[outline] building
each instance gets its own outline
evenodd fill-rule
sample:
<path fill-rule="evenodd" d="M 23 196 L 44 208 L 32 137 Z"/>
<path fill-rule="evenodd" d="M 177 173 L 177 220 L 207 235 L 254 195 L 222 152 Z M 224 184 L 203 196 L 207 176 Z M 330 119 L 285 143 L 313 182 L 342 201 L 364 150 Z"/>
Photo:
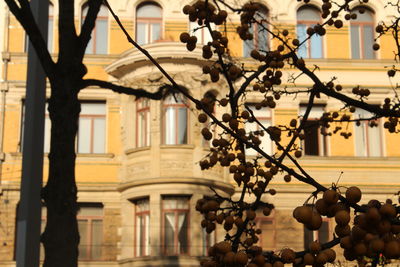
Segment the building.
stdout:
<path fill-rule="evenodd" d="M 202 126 L 197 121 L 197 113 L 192 104 L 183 98 L 168 97 L 162 102 L 144 100 L 136 101 L 132 97 L 115 94 L 105 89 L 89 88 L 81 92 L 82 110 L 77 141 L 76 175 L 81 206 L 78 218 L 81 236 L 80 266 L 198 266 L 199 259 L 207 253 L 207 246 L 224 237 L 222 229 L 209 236 L 200 228 L 201 217 L 194 209 L 196 200 L 211 193 L 210 186 L 222 193 L 231 195 L 238 191 L 233 180 L 225 169 L 218 167 L 202 172 L 198 163 L 209 151 L 209 144 L 203 141 L 200 133 Z M 345 125 L 353 135 L 346 139 L 337 135 L 324 137 L 318 135 L 318 128 L 312 129 L 303 143 L 305 155 L 300 161 L 311 174 L 327 185 L 340 179 L 339 186 L 359 185 L 364 193 L 363 200 L 393 198 L 399 187 L 399 136 L 389 134 L 383 128 L 382 121 L 378 121 L 378 127 L 370 128 L 363 124 L 358 128 L 352 123 Z M 370 103 L 381 104 L 386 96 L 393 93 L 384 67 L 393 65 L 393 43 L 390 36 L 383 36 L 379 41 L 382 49 L 376 52 L 371 49 L 374 39 L 374 27 L 378 21 L 390 21 L 394 10 L 384 7 L 384 0 L 375 0 L 365 6 L 366 12 L 356 20 L 348 22 L 339 30 L 329 26 L 323 38 L 313 38 L 299 51 L 299 55 L 320 67 L 318 75 L 327 81 L 337 76 L 347 93 L 357 84 L 373 89 Z M 27 61 L 25 34 L 21 26 L 1 2 L 0 25 L 4 25 L 2 48 L 1 104 L 0 161 L 0 266 L 14 266 L 15 225 L 21 172 L 21 138 L 23 130 L 22 121 Z M 112 0 L 111 4 L 132 36 L 149 51 L 168 72 L 174 75 L 175 80 L 198 99 L 206 94 L 223 95 L 226 89 L 224 82 L 212 83 L 201 69 L 205 62 L 201 55 L 201 46 L 189 53 L 179 39 L 180 32 L 196 29 L 182 12 L 183 1 L 160 0 L 154 1 Z M 130 46 L 104 6 L 100 13 L 85 60 L 88 67 L 87 77 L 94 77 L 154 91 L 166 81 L 144 56 Z M 334 224 L 327 220 L 319 232 L 307 231 L 291 217 L 293 207 L 303 204 L 313 188 L 294 181 L 288 184 L 281 179 L 275 179 L 272 184 L 279 194 L 266 198 L 277 207 L 271 216 L 258 220 L 260 228 L 265 230 L 260 242 L 265 249 L 279 249 L 287 245 L 300 251 L 311 238 L 326 240 L 333 235 Z M 287 28 L 302 40 L 307 25 L 312 25 L 320 20 L 319 2 L 313 0 L 307 5 L 294 0 L 283 0 L 279 2 L 259 1 L 264 7 L 260 14 L 281 28 Z M 262 49 L 275 46 L 274 40 L 267 35 L 257 34 L 254 41 L 241 41 L 235 33 L 239 18 L 235 17 L 227 29 L 231 54 L 250 66 L 255 64 L 248 54 L 254 48 Z M 303 97 L 283 96 L 274 110 L 261 110 L 258 117 L 266 124 L 285 124 L 302 113 L 307 99 Z M 58 3 L 52 1 L 49 18 L 49 49 L 57 56 L 57 35 Z M 326 110 L 334 110 L 341 107 L 341 103 L 321 96 L 311 115 L 316 119 Z M 87 6 L 76 0 L 76 25 L 80 25 Z M 201 30 L 194 33 L 201 43 L 206 43 L 211 37 Z M 266 151 L 273 152 L 276 148 L 265 138 L 262 144 Z M 301 76 L 295 84 L 304 88 L 311 82 Z M 260 99 L 250 93 L 246 101 L 250 104 Z M 220 116 L 225 110 L 217 105 L 215 112 Z M 294 70 L 287 68 L 284 82 Z M 49 149 L 48 134 L 45 143 L 45 152 Z M 45 159 L 44 180 L 48 176 Z M 46 133 L 50 126 L 47 118 Z M 366 115 L 357 111 L 360 116 Z"/>

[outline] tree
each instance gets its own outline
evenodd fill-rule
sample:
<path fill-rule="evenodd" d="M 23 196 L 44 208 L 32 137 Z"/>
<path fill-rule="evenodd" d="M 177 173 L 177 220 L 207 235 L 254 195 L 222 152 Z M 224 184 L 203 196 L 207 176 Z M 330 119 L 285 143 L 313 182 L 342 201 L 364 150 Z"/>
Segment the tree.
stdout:
<path fill-rule="evenodd" d="M 239 200 L 220 196 L 216 191 L 214 196 L 207 196 L 197 202 L 196 209 L 205 216 L 200 225 L 211 234 L 220 223 L 226 231 L 225 240 L 212 246 L 209 251 L 210 258 L 201 262 L 203 266 L 272 266 L 277 267 L 285 264 L 321 266 L 336 259 L 336 252 L 331 248 L 339 244 L 344 250 L 344 257 L 349 261 L 357 260 L 359 265 L 385 263 L 400 257 L 400 249 L 398 235 L 400 231 L 398 216 L 400 208 L 390 200 L 383 202 L 372 200 L 365 204 L 359 204 L 362 194 L 358 187 L 352 186 L 341 192 L 336 183 L 328 188 L 319 183 L 318 177 L 312 177 L 298 161 L 305 151 L 298 143 L 316 127 L 320 135 L 327 136 L 337 134 L 348 139 L 352 133 L 346 130 L 346 124 L 368 122 L 368 127 L 376 127 L 378 118 L 385 118 L 384 128 L 391 133 L 398 133 L 399 101 L 396 90 L 398 86 L 393 86 L 393 96 L 386 97 L 383 104 L 378 106 L 369 103 L 370 90 L 356 85 L 350 93 L 342 92 L 343 86 L 337 82 L 335 76 L 325 82 L 317 75 L 317 68 L 307 66 L 302 49 L 316 37 L 325 35 L 327 27 L 343 28 L 343 20 L 354 20 L 365 13 L 368 0 L 359 1 L 347 0 L 339 3 L 328 0 L 322 0 L 322 21 L 304 28 L 306 34 L 299 39 L 291 35 L 288 29 L 281 29 L 265 18 L 261 4 L 251 2 L 236 7 L 224 0 L 200 1 L 184 6 L 183 11 L 191 22 L 198 22 L 198 30 L 204 29 L 209 31 L 213 40 L 202 47 L 204 59 L 210 60 L 203 68 L 203 73 L 209 75 L 212 82 L 224 81 L 229 89 L 227 96 L 218 99 L 212 96 L 196 99 L 180 88 L 171 76 L 144 50 L 134 41 L 119 23 L 129 41 L 149 58 L 169 80 L 172 87 L 192 101 L 200 112 L 198 119 L 200 123 L 211 122 L 200 131 L 205 139 L 211 141 L 212 147 L 210 153 L 199 163 L 203 170 L 219 165 L 227 168 L 242 191 Z M 304 251 L 296 252 L 289 248 L 284 248 L 277 253 L 263 250 L 256 244 L 261 233 L 254 222 L 257 210 L 262 209 L 264 215 L 268 217 L 275 206 L 261 200 L 264 194 L 276 195 L 276 191 L 268 185 L 272 179 L 281 174 L 286 182 L 296 179 L 313 187 L 314 191 L 304 204 L 293 211 L 293 217 L 311 231 L 321 228 L 322 217 L 335 218 L 336 223 L 334 239 L 324 244 L 315 241 Z M 286 95 L 308 95 L 308 101 L 301 116 L 293 118 L 287 125 L 273 125 L 266 128 L 253 113 L 265 107 L 274 109 L 281 98 Z M 229 52 L 229 41 L 223 27 L 213 31 L 215 25 L 226 25 L 229 17 L 236 13 L 240 15 L 241 24 L 237 29 L 237 33 L 243 41 L 259 42 L 262 34 L 267 34 L 275 40 L 276 45 L 271 49 L 264 43 L 255 43 L 250 53 L 256 66 L 247 66 L 232 58 Z M 318 120 L 311 120 L 310 115 L 315 106 L 315 99 L 327 96 L 338 100 L 343 104 L 341 109 L 324 113 Z M 294 84 L 301 75 L 311 80 L 311 87 L 301 90 L 295 86 L 291 89 L 281 87 L 285 65 L 297 70 L 297 74 L 288 78 Z M 375 30 L 379 38 L 385 35 L 392 35 L 399 49 L 398 28 L 398 14 L 391 24 L 379 23 Z M 274 154 L 263 151 L 260 146 L 264 134 L 268 135 L 279 151 Z M 196 49 L 197 38 L 184 31 L 180 36 L 181 42 L 186 43 L 188 51 Z M 246 104 L 246 95 L 261 94 L 263 100 L 255 105 L 255 110 Z M 228 112 L 218 119 L 212 112 L 214 104 L 229 108 Z M 387 71 L 388 77 L 393 78 L 398 70 L 395 65 Z M 259 156 L 249 158 L 247 148 L 255 149 Z M 399 3 L 388 1 L 388 5 L 399 11 Z M 361 117 L 354 116 L 356 109 L 366 111 Z M 260 130 L 249 130 L 248 124 L 257 124 Z M 209 124 L 218 126 L 221 131 L 215 134 Z M 375 42 L 369 50 L 380 50 L 379 44 Z M 395 63 L 399 63 L 399 50 L 395 52 Z M 351 224 L 351 211 L 356 215 Z M 288 142 L 283 142 L 283 135 L 289 138 Z M 352 9 L 355 3 L 362 4 Z M 290 168 L 288 162 L 295 166 Z"/>
<path fill-rule="evenodd" d="M 208 126 L 203 128 L 202 134 L 213 146 L 209 155 L 199 163 L 202 169 L 208 169 L 218 164 L 229 169 L 242 192 L 239 201 L 217 195 L 200 200 L 195 208 L 205 215 L 202 224 L 208 233 L 214 231 L 217 224 L 223 224 L 227 234 L 224 242 L 217 244 L 210 249 L 211 258 L 203 262 L 203 266 L 268 266 L 272 264 L 277 267 L 285 263 L 304 264 L 314 262 L 320 265 L 335 258 L 335 254 L 330 248 L 340 242 L 347 260 L 363 260 L 364 254 L 376 265 L 379 260 L 387 260 L 399 257 L 397 206 L 390 202 L 383 204 L 378 201 L 372 201 L 366 205 L 358 204 L 361 192 L 355 187 L 348 188 L 345 195 L 340 195 L 335 185 L 328 189 L 320 184 L 317 177 L 311 177 L 297 160 L 303 153 L 298 140 L 304 138 L 305 131 L 318 127 L 323 135 L 341 134 L 346 139 L 350 134 L 342 125 L 351 122 L 369 121 L 372 127 L 376 118 L 386 118 L 385 127 L 391 132 L 398 132 L 399 101 L 397 97 L 387 98 L 382 106 L 367 104 L 370 90 L 355 86 L 351 94 L 343 93 L 341 85 L 333 78 L 327 81 L 320 79 L 314 69 L 308 67 L 305 60 L 299 56 L 301 47 L 317 35 L 324 36 L 328 24 L 340 29 L 344 22 L 338 18 L 340 14 L 346 19 L 354 19 L 363 12 L 363 7 L 355 12 L 349 6 L 356 0 L 347 0 L 340 4 L 324 0 L 322 6 L 322 22 L 307 28 L 307 36 L 300 40 L 293 37 L 288 30 L 277 28 L 261 14 L 259 4 L 251 3 L 236 7 L 224 0 L 200 1 L 183 7 L 183 12 L 188 15 L 190 21 L 198 21 L 199 28 L 208 30 L 213 37 L 213 41 L 203 46 L 203 57 L 210 62 L 202 68 L 214 83 L 222 79 L 229 89 L 227 96 L 219 99 L 207 96 L 202 99 L 195 99 L 178 85 L 170 75 L 142 48 L 131 38 L 109 5 L 105 2 L 130 42 L 150 59 L 171 83 L 165 86 L 186 96 L 201 112 L 198 119 L 202 123 L 209 121 L 222 130 L 216 139 Z M 49 114 L 52 122 L 49 181 L 43 191 L 43 197 L 48 209 L 48 219 L 43 241 L 45 248 L 45 266 L 76 266 L 79 237 L 76 224 L 76 188 L 74 176 L 75 153 L 74 148 L 79 110 L 78 92 L 88 86 L 99 86 L 119 92 L 160 100 L 164 92 L 151 93 L 115 85 L 103 81 L 83 79 L 86 70 L 82 61 L 102 0 L 89 0 L 89 11 L 78 36 L 74 24 L 73 1 L 60 0 L 59 40 L 60 50 L 58 61 L 54 63 L 48 52 L 45 43 L 33 21 L 27 0 L 19 0 L 19 6 L 14 0 L 5 0 L 13 13 L 27 32 L 40 58 L 51 85 L 52 94 L 49 103 Z M 284 249 L 278 254 L 261 250 L 255 244 L 260 232 L 254 226 L 255 210 L 262 208 L 264 215 L 268 216 L 274 206 L 261 200 L 263 194 L 277 194 L 268 184 L 277 174 L 284 174 L 287 182 L 294 178 L 315 188 L 307 204 L 294 210 L 294 217 L 310 229 L 319 229 L 322 216 L 334 217 L 338 224 L 336 231 L 338 237 L 326 244 L 315 243 L 308 250 L 296 253 L 290 249 Z M 283 95 L 308 95 L 308 103 L 301 118 L 295 118 L 287 125 L 274 125 L 266 128 L 254 115 L 254 110 L 246 104 L 245 97 L 252 92 L 263 95 L 263 100 L 256 104 L 256 109 L 267 107 L 274 109 Z M 267 32 L 277 43 L 276 47 L 270 48 L 264 44 L 256 47 L 251 51 L 256 67 L 242 65 L 229 55 L 229 41 L 223 30 L 213 30 L 213 24 L 223 26 L 234 13 L 240 14 L 241 24 L 236 31 L 242 40 L 260 40 L 261 33 Z M 303 90 L 281 88 L 284 65 L 298 70 L 299 75 L 308 77 L 313 85 Z M 344 103 L 341 110 L 324 113 L 318 121 L 308 120 L 316 99 L 322 96 L 334 98 Z M 395 19 L 392 25 L 379 24 L 376 31 L 380 34 L 392 33 L 397 44 L 399 18 Z M 259 148 L 262 135 L 268 135 L 280 152 L 273 155 Z M 197 37 L 183 32 L 180 37 L 190 52 L 196 48 Z M 216 104 L 229 108 L 229 112 L 218 118 L 213 115 L 211 105 Z M 350 116 L 356 108 L 367 110 L 372 116 L 357 118 Z M 349 224 L 350 209 L 358 213 L 355 225 L 351 230 Z M 261 156 L 249 157 L 246 148 L 254 149 Z M 260 130 L 246 130 L 245 125 L 258 124 Z M 387 72 L 390 77 L 395 76 L 397 69 L 394 67 Z M 282 142 L 283 134 L 291 138 L 287 144 Z M 365 232 L 364 236 L 358 239 L 353 236 Z M 290 168 L 287 163 L 288 159 L 296 168 Z M 323 197 L 312 204 L 322 192 Z M 291 81 L 295 83 L 299 76 L 294 76 Z M 368 251 L 366 243 L 374 249 Z M 249 193 L 254 199 L 245 198 Z M 365 240 L 368 231 L 370 239 Z M 377 227 L 383 228 L 375 233 Z M 374 49 L 380 48 L 374 43 Z"/>
<path fill-rule="evenodd" d="M 59 51 L 57 61 L 53 60 L 47 48 L 46 42 L 42 36 L 32 14 L 28 0 L 5 0 L 10 10 L 24 28 L 39 58 L 50 84 L 51 94 L 48 104 L 49 115 L 51 122 L 51 143 L 49 155 L 49 174 L 48 181 L 42 191 L 42 199 L 47 208 L 47 222 L 45 230 L 42 236 L 42 240 L 45 250 L 44 266 L 77 266 L 79 237 L 76 218 L 77 210 L 77 189 L 75 181 L 75 161 L 76 157 L 75 144 L 80 108 L 80 103 L 78 99 L 78 93 L 85 88 L 91 86 L 98 86 L 120 93 L 153 99 L 161 99 L 164 89 L 151 93 L 141 89 L 134 89 L 117 85 L 104 81 L 93 79 L 83 79 L 87 71 L 83 62 L 84 54 L 92 33 L 102 0 L 88 0 L 88 11 L 78 34 L 74 23 L 74 1 L 66 0 L 59 0 Z"/>

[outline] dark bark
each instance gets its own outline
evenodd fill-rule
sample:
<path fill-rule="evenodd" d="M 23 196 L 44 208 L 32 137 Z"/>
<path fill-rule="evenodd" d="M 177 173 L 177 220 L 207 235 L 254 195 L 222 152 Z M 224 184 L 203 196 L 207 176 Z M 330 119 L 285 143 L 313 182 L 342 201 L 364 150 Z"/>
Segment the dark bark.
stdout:
<path fill-rule="evenodd" d="M 76 84 L 72 83 L 67 78 L 62 80 L 52 87 L 52 95 L 49 101 L 49 112 L 52 125 L 51 130 L 51 143 L 49 157 L 49 175 L 47 184 L 43 189 L 42 197 L 47 208 L 47 222 L 45 230 L 42 236 L 42 241 L 45 251 L 45 257 L 44 266 L 49 267 L 70 267 L 77 266 L 78 254 L 79 236 L 76 217 L 77 211 L 77 188 L 75 180 L 75 139 L 77 134 L 80 105 L 77 95 Z"/>

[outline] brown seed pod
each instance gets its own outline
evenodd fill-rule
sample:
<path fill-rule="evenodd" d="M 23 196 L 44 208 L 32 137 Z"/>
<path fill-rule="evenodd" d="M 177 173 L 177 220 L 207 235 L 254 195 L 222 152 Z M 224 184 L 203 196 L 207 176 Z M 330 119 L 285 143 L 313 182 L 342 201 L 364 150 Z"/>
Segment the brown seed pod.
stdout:
<path fill-rule="evenodd" d="M 234 252 L 230 251 L 224 255 L 223 261 L 224 263 L 229 265 L 233 265 L 233 264 L 235 260 L 235 256 L 236 254 Z"/>
<path fill-rule="evenodd" d="M 337 202 L 339 198 L 339 194 L 334 190 L 326 190 L 323 194 L 323 198 L 325 202 L 329 205 L 333 205 L 333 204 L 337 203 Z"/>
<path fill-rule="evenodd" d="M 391 204 L 385 203 L 387 204 L 382 205 L 379 210 L 380 214 L 384 217 L 389 218 L 393 218 L 395 217 L 397 212 L 396 211 L 395 207 Z"/>
<path fill-rule="evenodd" d="M 375 253 L 380 253 L 384 250 L 385 246 L 384 240 L 377 238 L 375 239 L 374 239 L 369 243 L 369 247 L 372 252 Z"/>
<path fill-rule="evenodd" d="M 345 236 L 340 239 L 340 246 L 345 249 L 349 249 L 353 248 L 353 243 L 350 236 Z"/>
<path fill-rule="evenodd" d="M 348 202 L 352 204 L 358 203 L 361 199 L 362 194 L 360 189 L 358 187 L 354 186 L 347 188 L 345 195 Z"/>
<path fill-rule="evenodd" d="M 335 220 L 338 225 L 343 226 L 347 225 L 350 221 L 350 216 L 349 212 L 348 212 L 344 210 L 341 210 L 337 212 L 335 216 Z"/>
<path fill-rule="evenodd" d="M 313 265 L 315 260 L 313 255 L 310 253 L 306 253 L 303 258 L 303 263 L 306 265 Z"/>
<path fill-rule="evenodd" d="M 356 243 L 353 248 L 356 255 L 359 256 L 364 256 L 367 252 L 367 247 L 364 242 L 359 242 L 361 243 Z"/>
<path fill-rule="evenodd" d="M 180 41 L 184 43 L 187 43 L 189 41 L 190 37 L 189 33 L 185 32 L 184 32 L 180 34 Z"/>
<path fill-rule="evenodd" d="M 307 206 L 299 206 L 301 207 L 297 207 L 293 212 L 294 217 L 297 221 L 301 223 L 306 224 L 310 223 L 312 219 L 312 216 L 313 212 L 311 207 Z"/>
<path fill-rule="evenodd" d="M 227 241 L 223 241 L 218 243 L 215 245 L 215 247 L 217 251 L 218 252 L 222 254 L 225 254 L 232 250 L 231 244 Z"/>
<path fill-rule="evenodd" d="M 316 212 L 314 212 L 312 213 L 311 222 L 309 224 L 305 224 L 308 229 L 311 230 L 317 230 L 321 227 L 322 223 L 322 219 L 321 215 Z"/>
<path fill-rule="evenodd" d="M 385 220 L 382 220 L 378 223 L 377 228 L 376 227 L 378 233 L 381 235 L 383 235 L 390 232 L 391 228 L 391 224 L 389 220 L 383 219 Z"/>
<path fill-rule="evenodd" d="M 270 215 L 272 210 L 270 210 L 272 209 L 268 207 L 264 207 L 263 210 L 263 215 L 265 216 L 269 216 Z"/>
<path fill-rule="evenodd" d="M 366 213 L 366 219 L 369 224 L 374 224 L 378 223 L 381 219 L 381 216 L 377 208 L 373 207 L 371 208 L 369 208 Z"/>
<path fill-rule="evenodd" d="M 260 266 L 262 266 L 265 262 L 265 257 L 261 254 L 256 255 L 253 259 L 253 260 L 257 267 Z"/>
<path fill-rule="evenodd" d="M 238 251 L 235 256 L 235 260 L 234 258 L 235 263 L 239 264 L 240 265 L 246 265 L 248 261 L 248 257 L 246 253 L 243 251 Z"/>
<path fill-rule="evenodd" d="M 283 263 L 280 261 L 275 261 L 272 266 L 275 267 L 284 267 L 284 263 Z"/>
<path fill-rule="evenodd" d="M 351 229 L 349 225 L 342 226 L 338 225 L 337 224 L 335 228 L 335 232 L 339 237 L 343 237 L 349 235 L 350 235 L 351 231 Z"/>
<path fill-rule="evenodd" d="M 247 210 L 246 213 L 246 217 L 250 220 L 254 220 L 256 217 L 256 212 L 254 210 L 250 209 L 251 210 Z"/>
<path fill-rule="evenodd" d="M 205 123 L 207 120 L 207 115 L 203 113 L 201 113 L 200 115 L 199 113 L 198 120 L 200 123 Z"/>
<path fill-rule="evenodd" d="M 365 236 L 367 232 L 360 227 L 356 225 L 354 226 L 353 227 L 351 232 L 351 236 L 352 240 L 357 241 L 362 240 Z"/>
<path fill-rule="evenodd" d="M 318 253 L 315 258 L 315 263 L 321 265 L 325 265 L 323 264 L 327 263 L 328 259 L 327 255 L 325 253 L 321 252 L 322 253 Z"/>
<path fill-rule="evenodd" d="M 322 199 L 318 199 L 315 204 L 315 207 L 316 209 L 321 215 L 326 216 L 328 210 L 328 206 L 324 200 Z"/>
<path fill-rule="evenodd" d="M 336 257 L 336 253 L 333 249 L 329 248 L 327 250 L 326 248 L 323 252 L 327 257 L 327 262 L 330 262 L 331 263 L 335 261 Z"/>
<path fill-rule="evenodd" d="M 296 256 L 295 252 L 292 249 L 286 248 L 282 250 L 281 255 L 281 259 L 282 259 L 284 263 L 293 263 L 296 257 Z"/>
<path fill-rule="evenodd" d="M 309 249 L 311 253 L 316 254 L 321 250 L 321 246 L 319 242 L 320 241 L 314 241 L 309 244 Z"/>

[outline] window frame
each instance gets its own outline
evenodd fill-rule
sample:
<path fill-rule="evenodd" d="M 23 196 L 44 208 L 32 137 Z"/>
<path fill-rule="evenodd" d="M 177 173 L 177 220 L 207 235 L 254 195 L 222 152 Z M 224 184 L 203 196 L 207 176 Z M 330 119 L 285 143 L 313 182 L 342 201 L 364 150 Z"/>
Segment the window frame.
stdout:
<path fill-rule="evenodd" d="M 144 216 L 145 217 L 147 215 L 149 219 L 149 225 L 145 225 L 144 228 L 150 227 L 149 228 L 149 230 L 147 238 L 148 238 L 150 242 L 150 235 L 151 237 L 150 230 L 151 230 L 150 225 L 150 199 L 148 198 L 141 198 L 143 199 L 139 199 L 135 200 L 134 205 L 134 210 L 135 214 L 134 219 L 134 253 L 135 257 L 146 257 L 151 255 L 151 246 L 149 241 L 149 247 L 148 249 L 149 251 L 147 255 L 146 251 L 147 245 L 145 241 L 145 239 L 146 231 L 142 231 L 141 236 L 141 244 L 143 248 L 141 252 L 139 256 L 137 245 L 136 247 L 138 235 L 137 230 L 137 218 L 140 217 Z M 148 203 L 148 209 L 143 211 L 138 211 L 138 204 L 136 204 L 140 201 L 147 201 Z"/>
<path fill-rule="evenodd" d="M 352 9 L 351 13 L 356 12 L 361 8 L 365 8 L 365 12 L 369 12 L 371 14 L 372 20 L 368 22 L 364 21 L 350 20 L 349 30 L 350 32 L 350 45 L 351 59 L 361 60 L 365 59 L 372 60 L 377 59 L 377 51 L 373 50 L 372 46 L 374 42 L 375 30 L 374 25 L 376 24 L 375 21 L 375 14 L 370 8 L 362 6 L 357 6 Z M 365 26 L 371 26 L 372 32 L 372 41 L 370 49 L 371 49 L 372 53 L 372 58 L 365 58 L 365 53 L 364 34 Z M 359 58 L 355 58 L 353 54 L 352 47 L 353 49 L 352 38 L 352 33 L 351 26 L 354 26 L 352 25 L 357 26 L 357 36 L 359 44 L 358 50 L 359 54 Z"/>
<path fill-rule="evenodd" d="M 306 50 L 307 54 L 305 58 L 310 59 L 320 59 L 324 58 L 324 45 L 323 36 L 317 35 L 319 34 L 313 33 L 317 36 L 322 39 L 321 40 L 321 56 L 320 58 L 311 56 L 312 46 L 311 41 L 312 43 L 312 37 L 310 38 L 309 39 L 307 35 L 307 39 L 306 43 L 302 45 L 306 45 Z M 299 25 L 303 25 L 307 28 L 321 23 L 321 16 L 318 21 L 314 20 L 300 20 L 296 18 L 297 19 L 296 24 L 296 34 L 297 38 L 299 38 L 297 32 L 298 27 Z M 309 9 L 317 11 L 319 13 L 319 17 L 321 15 L 321 11 L 316 7 L 312 5 L 305 5 L 297 9 L 296 15 L 298 16 L 298 12 L 302 10 L 303 9 Z"/>
<path fill-rule="evenodd" d="M 261 213 L 263 212 L 258 212 L 257 216 L 255 220 L 256 226 L 257 229 L 261 229 L 260 226 L 261 226 L 261 222 L 266 221 L 273 222 L 271 223 L 273 230 L 272 229 L 273 240 L 273 244 L 271 244 L 272 250 L 275 250 L 277 246 L 275 245 L 277 244 L 276 241 L 277 241 L 276 236 L 277 232 L 276 227 L 275 212 L 273 209 L 271 213 L 269 216 L 265 216 Z M 262 232 L 259 236 L 259 241 L 258 239 L 257 245 L 261 247 L 264 251 L 264 249 L 262 246 L 263 234 Z"/>
<path fill-rule="evenodd" d="M 262 122 L 264 121 L 268 121 L 269 120 L 271 127 L 273 124 L 273 109 L 267 107 L 263 107 L 259 110 L 267 109 L 269 111 L 270 115 L 271 116 L 261 116 L 263 117 L 255 116 L 255 117 L 260 123 L 264 125 Z M 246 148 L 246 154 L 247 154 L 250 156 L 259 156 L 260 154 L 258 152 L 251 148 Z M 271 139 L 270 144 L 271 144 L 270 151 L 265 151 L 268 153 L 273 154 L 274 152 L 274 143 Z M 255 103 L 246 103 L 246 105 L 254 111 L 255 110 Z M 256 131 L 258 131 L 263 130 L 258 123 L 254 122 L 251 123 L 255 125 L 256 125 Z M 269 136 L 267 132 L 266 132 L 263 134 L 267 137 L 265 138 L 269 138 Z M 253 154 L 253 153 L 248 154 L 248 150 L 249 151 L 254 151 L 257 153 Z M 245 125 L 246 133 L 247 131 L 246 127 Z M 262 144 L 260 144 L 260 150 Z M 252 108 L 253 106 L 254 108 L 254 109 Z"/>
<path fill-rule="evenodd" d="M 145 1 L 147 2 L 143 2 L 136 6 L 135 13 L 135 40 L 138 40 L 138 27 L 139 23 L 142 23 L 146 25 L 145 27 L 146 33 L 145 42 L 139 45 L 144 45 L 154 43 L 163 39 L 163 33 L 164 29 L 163 20 L 163 9 L 158 3 L 151 1 Z M 156 6 L 160 9 L 161 13 L 161 17 L 160 18 L 148 17 L 140 17 L 138 16 L 138 12 L 141 7 L 145 6 L 147 5 L 151 5 Z M 155 40 L 152 40 L 152 31 L 151 24 L 154 24 L 157 23 L 160 25 L 160 32 L 159 39 Z"/>
<path fill-rule="evenodd" d="M 164 195 L 161 199 L 161 219 L 162 223 L 161 228 L 161 252 L 163 256 L 168 256 L 190 255 L 191 246 L 190 239 L 191 241 L 190 234 L 190 196 L 180 195 Z M 174 252 L 172 254 L 168 254 L 167 251 L 166 241 L 165 239 L 166 213 L 174 213 L 175 222 L 174 229 L 174 244 L 173 248 Z M 186 232 L 187 238 L 187 253 L 183 253 L 180 251 L 178 251 L 179 234 L 177 225 L 178 221 L 177 219 L 180 214 L 186 214 L 187 224 L 187 228 Z M 187 209 L 164 209 L 165 198 L 174 198 L 179 199 L 185 199 L 187 202 Z"/>
<path fill-rule="evenodd" d="M 138 148 L 143 147 L 147 147 L 151 145 L 151 125 L 150 100 L 148 99 L 140 99 L 136 101 L 136 132 L 135 130 L 136 136 L 136 147 Z M 144 134 L 139 132 L 139 127 L 142 122 L 142 120 L 140 116 L 142 113 L 144 116 L 144 123 L 145 127 L 141 130 L 144 131 Z M 147 103 L 144 107 L 140 107 L 140 105 L 145 102 L 147 102 Z"/>
<path fill-rule="evenodd" d="M 353 125 L 355 127 L 354 132 L 354 140 L 355 156 L 358 157 L 383 157 L 384 155 L 384 138 L 382 120 L 379 118 L 377 119 L 365 121 L 360 121 L 361 126 L 357 126 L 355 121 Z M 371 154 L 370 147 L 369 134 L 371 130 L 371 128 L 368 124 L 372 121 L 374 121 L 378 123 L 377 129 L 379 133 L 379 155 L 377 156 L 372 156 Z M 357 133 L 356 126 L 361 132 L 362 130 L 363 137 L 366 141 L 361 145 L 365 145 L 364 155 L 358 155 L 357 150 L 358 152 L 357 146 L 358 148 L 357 142 L 359 138 L 358 134 Z M 358 118 L 364 118 L 364 116 L 359 114 Z M 357 108 L 356 111 L 354 114 L 357 114 Z M 359 128 L 362 127 L 362 129 Z"/>
<path fill-rule="evenodd" d="M 243 57 L 247 58 L 250 57 L 251 51 L 256 49 L 257 51 L 260 49 L 259 36 L 261 34 L 266 34 L 265 38 L 266 42 L 265 48 L 267 51 L 270 50 L 271 44 L 270 35 L 268 31 L 260 31 L 261 29 L 259 23 L 262 24 L 266 21 L 266 28 L 269 29 L 268 20 L 270 13 L 268 8 L 262 5 L 260 9 L 259 8 L 261 14 L 265 15 L 264 19 L 257 20 L 257 23 L 252 23 L 250 32 L 254 35 L 252 40 L 247 40 L 243 41 Z M 260 51 L 258 51 L 263 54 L 265 53 Z M 247 49 L 246 46 L 250 46 Z M 251 46 L 250 44 L 251 41 Z"/>
<path fill-rule="evenodd" d="M 95 25 L 92 31 L 91 36 L 91 40 L 90 40 L 86 49 L 85 52 L 86 55 L 107 55 L 109 52 L 109 13 L 108 8 L 103 4 L 101 4 L 100 9 L 103 7 L 107 10 L 107 16 L 102 16 L 98 15 L 96 19 Z M 97 47 L 97 41 L 98 37 L 97 24 L 98 21 L 106 21 L 107 23 L 107 27 L 106 36 L 107 42 L 106 47 L 104 52 L 99 53 Z M 83 11 L 87 6 L 88 9 L 88 4 L 87 2 L 82 5 L 81 10 L 81 25 L 84 23 L 86 16 Z M 92 49 L 91 53 L 88 53 L 87 50 L 89 47 L 90 44 Z"/>
<path fill-rule="evenodd" d="M 166 103 L 167 98 L 170 97 L 174 98 L 174 96 L 170 95 L 167 96 L 162 102 L 162 130 L 163 128 L 162 135 L 162 144 L 165 145 L 184 145 L 189 144 L 190 136 L 190 129 L 189 131 L 190 123 L 190 116 L 188 102 L 187 98 L 184 95 L 180 94 L 179 95 L 175 97 L 181 97 L 182 99 L 182 103 L 177 103 L 174 99 L 175 103 Z M 174 127 L 176 130 L 174 138 L 174 143 L 172 144 L 167 144 L 167 139 L 166 141 L 167 133 L 167 124 L 168 126 L 166 115 L 166 110 L 169 108 L 173 108 L 174 111 L 175 123 Z M 179 109 L 181 108 L 185 108 L 186 112 L 186 139 L 187 139 L 185 143 L 179 143 L 179 135 L 180 131 L 179 124 Z"/>

